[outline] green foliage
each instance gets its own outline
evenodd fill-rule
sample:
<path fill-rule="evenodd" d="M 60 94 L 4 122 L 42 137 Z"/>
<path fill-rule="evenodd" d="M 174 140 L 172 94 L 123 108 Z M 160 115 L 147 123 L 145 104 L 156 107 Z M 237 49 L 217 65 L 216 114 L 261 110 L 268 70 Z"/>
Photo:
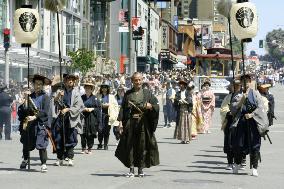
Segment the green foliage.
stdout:
<path fill-rule="evenodd" d="M 95 55 L 93 51 L 89 51 L 85 49 L 79 49 L 74 52 L 70 51 L 68 52 L 68 56 L 70 56 L 72 63 L 70 67 L 78 70 L 84 75 L 91 69 L 96 66 L 93 64 L 94 58 L 95 60 Z"/>
<path fill-rule="evenodd" d="M 284 58 L 284 30 L 280 29 L 279 29 L 269 32 L 266 36 L 266 48 L 270 56 L 277 58 L 279 61 L 283 62 Z"/>

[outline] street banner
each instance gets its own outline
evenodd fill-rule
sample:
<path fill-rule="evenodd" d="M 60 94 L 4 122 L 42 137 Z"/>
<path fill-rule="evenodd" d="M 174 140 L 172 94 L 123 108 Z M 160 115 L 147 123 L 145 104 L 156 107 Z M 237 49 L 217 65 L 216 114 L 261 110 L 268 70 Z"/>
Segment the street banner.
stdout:
<path fill-rule="evenodd" d="M 141 26 L 141 21 L 140 17 L 132 17 L 132 22 L 131 20 L 132 28 L 132 36 L 133 40 L 142 40 L 142 37 L 144 32 Z"/>
<path fill-rule="evenodd" d="M 128 10 L 120 10 L 119 13 L 118 17 L 119 21 L 119 31 L 117 32 L 129 32 L 128 20 L 127 16 L 128 18 Z"/>

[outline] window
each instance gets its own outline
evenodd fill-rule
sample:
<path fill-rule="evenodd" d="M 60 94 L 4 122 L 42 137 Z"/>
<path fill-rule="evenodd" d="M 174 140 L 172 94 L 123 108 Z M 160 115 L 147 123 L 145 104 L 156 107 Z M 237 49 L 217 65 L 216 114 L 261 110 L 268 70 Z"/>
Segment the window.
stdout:
<path fill-rule="evenodd" d="M 138 17 L 141 16 L 142 13 L 141 8 L 141 4 L 138 3 L 138 7 L 137 14 Z"/>
<path fill-rule="evenodd" d="M 42 10 L 40 14 L 41 20 L 42 20 L 41 24 L 40 39 L 40 48 L 43 49 L 44 47 L 44 12 L 42 7 L 41 11 Z"/>
<path fill-rule="evenodd" d="M 218 21 L 218 17 L 214 17 L 214 21 L 218 22 L 216 21 Z"/>
<path fill-rule="evenodd" d="M 155 42 L 155 53 L 158 53 L 158 44 L 159 43 Z"/>
<path fill-rule="evenodd" d="M 159 28 L 159 22 L 157 18 L 155 18 L 155 29 L 158 30 Z"/>
<path fill-rule="evenodd" d="M 55 13 L 51 12 L 49 13 L 51 14 L 50 17 L 51 15 L 50 21 L 51 19 L 50 28 L 50 51 L 53 52 L 55 51 L 55 44 L 56 36 L 55 38 L 56 32 L 56 18 L 55 20 L 56 16 Z"/>

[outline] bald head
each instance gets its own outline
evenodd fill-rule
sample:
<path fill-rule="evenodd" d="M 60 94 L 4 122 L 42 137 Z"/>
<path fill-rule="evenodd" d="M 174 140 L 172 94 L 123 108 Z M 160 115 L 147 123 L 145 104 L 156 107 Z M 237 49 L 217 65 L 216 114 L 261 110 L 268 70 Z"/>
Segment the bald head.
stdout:
<path fill-rule="evenodd" d="M 135 90 L 139 90 L 142 86 L 142 74 L 138 72 L 136 72 L 132 75 L 131 79 L 133 84 L 133 86 Z"/>

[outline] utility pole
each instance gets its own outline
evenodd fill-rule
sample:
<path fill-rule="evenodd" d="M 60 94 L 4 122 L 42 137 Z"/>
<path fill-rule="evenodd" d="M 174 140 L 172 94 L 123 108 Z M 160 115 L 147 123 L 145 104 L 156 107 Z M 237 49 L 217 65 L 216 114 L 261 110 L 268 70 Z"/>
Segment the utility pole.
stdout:
<path fill-rule="evenodd" d="M 3 78 L 5 78 L 4 82 L 8 89 L 9 87 L 9 60 L 8 49 L 5 49 L 4 53 L 5 51 L 5 77 Z"/>
<path fill-rule="evenodd" d="M 129 47 L 128 58 L 129 56 L 128 65 L 128 71 L 131 75 L 132 74 L 134 65 L 132 64 L 134 64 L 132 60 L 133 56 L 132 58 L 132 28 L 131 23 L 132 7 L 132 0 L 128 0 L 128 18 L 129 16 L 128 21 L 129 32 L 128 39 Z"/>
<path fill-rule="evenodd" d="M 150 31 L 151 17 L 150 19 L 151 15 L 150 13 L 151 7 L 151 5 L 150 0 L 148 0 L 148 24 L 147 33 L 148 31 L 147 35 L 148 33 L 147 37 L 148 35 L 147 42 L 147 48 L 148 46 L 147 51 L 147 56 L 151 57 L 150 56 L 151 44 L 150 35 Z"/>

